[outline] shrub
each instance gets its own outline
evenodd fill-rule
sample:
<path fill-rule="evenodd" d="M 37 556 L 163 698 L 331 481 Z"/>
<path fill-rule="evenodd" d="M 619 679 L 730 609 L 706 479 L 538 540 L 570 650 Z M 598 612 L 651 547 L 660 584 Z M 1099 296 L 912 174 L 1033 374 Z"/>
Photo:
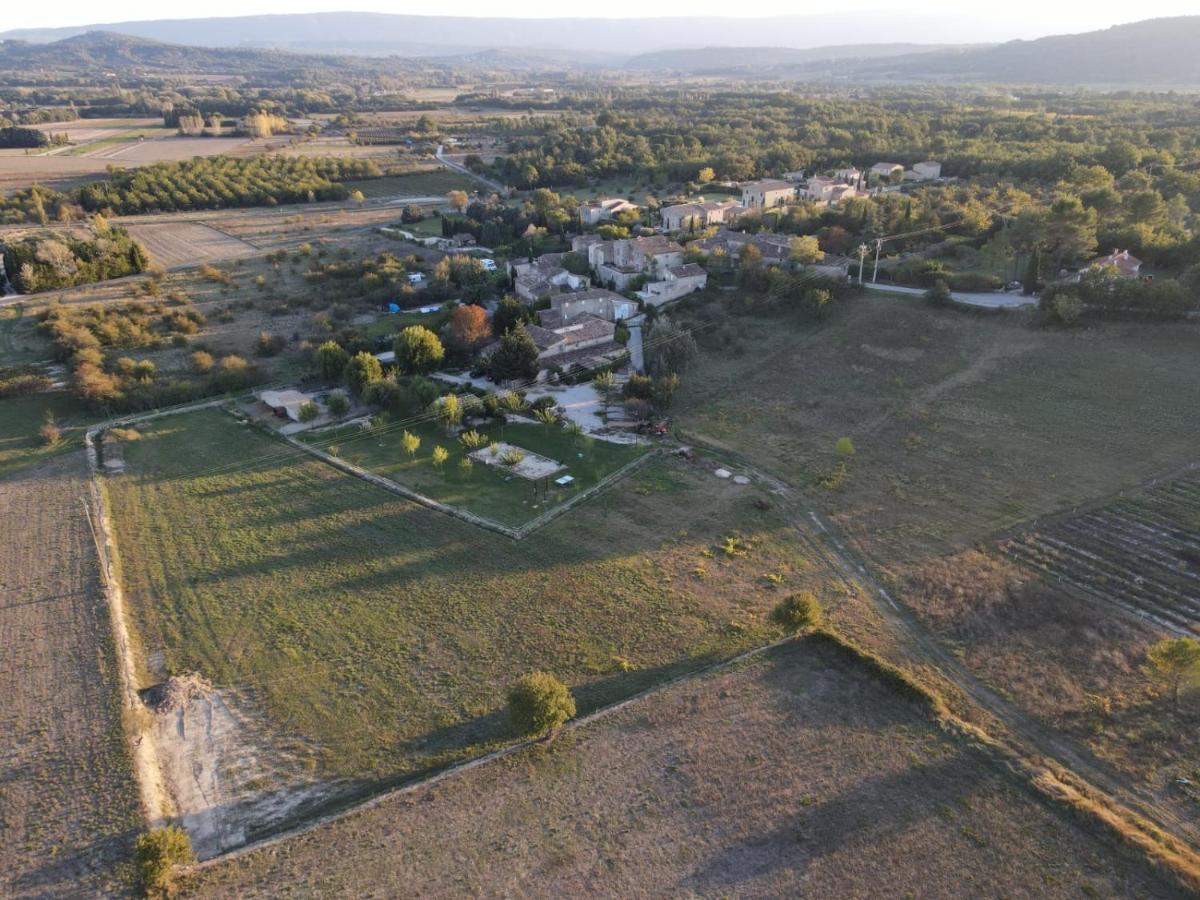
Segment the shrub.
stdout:
<path fill-rule="evenodd" d="M 791 632 L 797 632 L 803 629 L 819 627 L 822 620 L 822 612 L 817 598 L 811 591 L 789 595 L 771 612 L 771 621 Z"/>
<path fill-rule="evenodd" d="M 508 696 L 510 719 L 515 732 L 524 735 L 540 736 L 553 732 L 576 714 L 576 703 L 568 688 L 550 673 L 534 672 L 522 676 L 511 688 Z"/>
<path fill-rule="evenodd" d="M 190 358 L 193 370 L 201 374 L 206 374 L 213 368 L 214 360 L 212 354 L 205 351 L 196 351 L 191 354 Z"/>
<path fill-rule="evenodd" d="M 852 457 L 856 454 L 856 449 L 851 439 L 847 436 L 843 436 L 836 442 L 835 451 L 838 456 L 844 459 Z"/>
<path fill-rule="evenodd" d="M 459 434 L 459 440 L 463 447 L 469 451 L 477 450 L 485 446 L 488 442 L 487 437 L 476 430 L 469 430 Z"/>
<path fill-rule="evenodd" d="M 458 465 L 460 472 L 464 475 L 469 475 L 473 469 L 473 461 L 468 457 L 463 457 L 460 461 Z"/>
<path fill-rule="evenodd" d="M 152 829 L 140 835 L 135 844 L 135 856 L 140 877 L 147 892 L 167 892 L 171 886 L 173 866 L 189 864 L 194 859 L 189 837 L 183 829 L 177 826 L 168 826 Z"/>
<path fill-rule="evenodd" d="M 1050 306 L 1051 314 L 1054 320 L 1063 325 L 1073 325 L 1078 321 L 1084 310 L 1084 305 L 1080 299 L 1069 294 L 1060 294 L 1054 298 Z"/>
<path fill-rule="evenodd" d="M 507 450 L 500 456 L 500 462 L 507 467 L 514 467 L 520 464 L 525 458 L 525 453 L 519 449 L 514 447 Z"/>
<path fill-rule="evenodd" d="M 931 285 L 925 293 L 925 298 L 931 305 L 942 307 L 950 305 L 952 301 L 952 294 L 949 286 L 945 280 L 939 278 Z"/>
<path fill-rule="evenodd" d="M 316 403 L 307 400 L 299 409 L 299 421 L 303 423 L 313 422 L 320 414 L 320 410 Z"/>
<path fill-rule="evenodd" d="M 402 436 L 402 445 L 405 450 L 411 457 L 415 455 L 420 446 L 421 441 L 419 437 L 405 430 Z"/>
<path fill-rule="evenodd" d="M 219 373 L 216 377 L 216 383 L 219 390 L 227 393 L 243 389 L 249 384 L 253 370 L 249 363 L 241 357 L 234 355 L 228 355 L 221 360 Z"/>
<path fill-rule="evenodd" d="M 43 423 L 39 429 L 39 435 L 43 443 L 49 447 L 56 447 L 61 441 L 62 437 L 61 430 L 52 411 L 47 411 Z"/>
<path fill-rule="evenodd" d="M 326 400 L 326 404 L 330 414 L 336 417 L 344 416 L 349 410 L 350 406 L 349 399 L 345 393 L 339 391 L 329 394 Z"/>
<path fill-rule="evenodd" d="M 439 468 L 449 459 L 449 453 L 443 446 L 435 446 L 432 452 L 432 461 L 435 467 Z"/>
<path fill-rule="evenodd" d="M 265 357 L 269 357 L 277 355 L 286 345 L 286 339 L 279 335 L 274 335 L 266 331 L 262 331 L 258 337 L 255 348 L 257 355 Z"/>

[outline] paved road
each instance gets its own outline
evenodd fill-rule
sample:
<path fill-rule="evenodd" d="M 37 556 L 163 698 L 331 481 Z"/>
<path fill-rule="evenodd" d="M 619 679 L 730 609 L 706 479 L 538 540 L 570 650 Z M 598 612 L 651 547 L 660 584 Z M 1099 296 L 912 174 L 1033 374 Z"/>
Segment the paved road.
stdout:
<path fill-rule="evenodd" d="M 497 182 L 471 171 L 466 166 L 451 159 L 444 154 L 444 146 L 440 144 L 436 148 L 435 156 L 439 162 L 452 169 L 466 175 L 471 178 L 482 183 L 503 196 L 506 192 L 505 187 Z"/>
<path fill-rule="evenodd" d="M 1037 299 L 1020 294 L 995 292 L 965 292 L 955 291 L 950 294 L 956 302 L 973 306 L 996 309 L 1007 308 L 1018 308 L 1037 305 Z M 868 289 L 921 296 L 925 293 L 924 289 L 888 284 L 873 284 L 865 281 L 863 286 Z"/>

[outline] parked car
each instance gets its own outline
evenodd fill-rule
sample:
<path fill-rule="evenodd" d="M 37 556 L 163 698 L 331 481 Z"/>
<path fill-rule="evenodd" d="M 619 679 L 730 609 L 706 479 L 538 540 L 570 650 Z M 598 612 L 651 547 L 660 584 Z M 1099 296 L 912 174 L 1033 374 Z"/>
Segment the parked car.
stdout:
<path fill-rule="evenodd" d="M 425 276 L 421 273 L 410 273 L 408 276 L 409 283 L 413 285 L 421 284 L 424 280 Z"/>
<path fill-rule="evenodd" d="M 495 272 L 497 269 L 495 261 L 490 258 L 482 258 L 480 261 L 483 268 L 489 272 Z"/>

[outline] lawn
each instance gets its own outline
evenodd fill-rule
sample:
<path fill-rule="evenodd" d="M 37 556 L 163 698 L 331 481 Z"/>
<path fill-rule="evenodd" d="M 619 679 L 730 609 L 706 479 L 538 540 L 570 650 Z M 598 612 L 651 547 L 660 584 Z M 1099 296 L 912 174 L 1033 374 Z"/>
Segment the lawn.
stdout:
<path fill-rule="evenodd" d="M 532 669 L 551 670 L 573 686 L 582 712 L 613 702 L 663 679 L 762 642 L 774 633 L 764 616 L 790 589 L 824 589 L 828 575 L 786 517 L 757 486 L 723 482 L 695 463 L 663 458 L 519 543 L 404 500 L 279 443 L 218 411 L 205 411 L 158 421 L 124 448 L 126 474 L 105 480 L 118 539 L 122 573 L 150 683 L 169 673 L 199 672 L 252 700 L 269 729 L 304 743 L 318 777 L 348 776 L 364 779 L 363 790 L 507 739 L 504 693 L 515 676 Z"/>
<path fill-rule="evenodd" d="M 0 479 L 6 478 L 19 471 L 81 446 L 83 433 L 89 423 L 101 417 L 91 413 L 78 401 L 66 392 L 54 391 L 28 396 L 0 399 Z M 54 415 L 63 433 L 62 439 L 56 447 L 45 446 L 38 432 L 48 412 Z"/>
<path fill-rule="evenodd" d="M 187 876 L 181 893 L 194 897 L 344 896 L 358 895 L 576 897 L 580 896 L 795 897 L 1059 897 L 1178 896 L 1181 891 L 1132 851 L 1115 848 L 1073 817 L 1048 807 L 971 747 L 943 733 L 920 709 L 814 639 L 802 639 L 733 671 L 674 686 L 554 740 L 455 776 L 431 788 L 393 798 L 329 825 Z"/>
<path fill-rule="evenodd" d="M 365 433 L 358 425 L 306 434 L 301 439 L 327 451 L 336 446 L 340 457 L 386 477 L 431 498 L 510 526 L 519 526 L 581 493 L 647 452 L 646 445 L 617 444 L 583 436 L 573 437 L 561 428 L 518 423 L 475 429 L 493 441 L 502 441 L 564 464 L 566 468 L 554 476 L 569 474 L 575 479 L 570 485 L 534 483 L 499 467 L 474 460 L 470 472 L 464 472 L 459 465 L 469 452 L 460 442 L 435 423 L 416 423 L 405 429 L 396 426 L 375 435 Z M 411 456 L 403 449 L 402 438 L 405 430 L 420 438 L 420 448 Z M 434 465 L 431 456 L 437 445 L 447 449 L 450 458 L 440 467 Z"/>
<path fill-rule="evenodd" d="M 1195 350 L 1200 331 L 1196 324 L 1104 323 L 1070 330 L 1038 328 L 1027 313 L 997 314 L 931 309 L 919 299 L 868 296 L 851 301 L 820 325 L 784 316 L 729 316 L 716 306 L 675 314 L 697 327 L 703 355 L 681 386 L 674 409 L 678 428 L 735 449 L 801 486 L 871 555 L 886 563 L 954 549 L 1036 516 L 1055 512 L 1197 460 L 1200 419 L 1195 413 L 1200 377 Z M 856 451 L 840 477 L 836 443 L 849 436 Z"/>

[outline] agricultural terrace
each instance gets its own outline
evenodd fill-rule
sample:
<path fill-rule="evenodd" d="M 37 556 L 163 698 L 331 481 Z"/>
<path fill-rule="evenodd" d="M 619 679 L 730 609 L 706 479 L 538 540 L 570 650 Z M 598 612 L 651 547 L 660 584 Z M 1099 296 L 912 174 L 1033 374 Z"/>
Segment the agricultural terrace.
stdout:
<path fill-rule="evenodd" d="M 695 896 L 873 896 L 884 883 L 890 896 L 989 896 L 1000 882 L 1012 896 L 1177 896 L 1178 891 L 1132 854 L 1101 841 L 1094 830 L 1041 802 L 977 753 L 941 732 L 922 708 L 896 694 L 817 638 L 803 638 L 736 670 L 677 685 L 555 739 L 359 813 L 312 832 L 198 872 L 180 886 L 189 897 L 266 897 L 293 890 L 325 896 L 377 892 L 437 896 L 490 894 L 553 897 L 585 895 L 601 884 L 613 897 L 650 893 Z"/>
<path fill-rule="evenodd" d="M 1004 552 L 1024 565 L 1110 602 L 1133 608 L 1154 620 L 1176 628 L 1200 632 L 1200 473 L 1195 472 L 1160 483 L 1143 493 L 1122 497 L 1110 505 L 1053 521 L 1003 544 Z"/>
<path fill-rule="evenodd" d="M 674 315 L 697 330 L 702 357 L 681 384 L 673 409 L 682 433 L 732 448 L 806 489 L 868 556 L 887 564 L 948 550 L 1036 516 L 1052 513 L 1195 461 L 1200 441 L 1200 418 L 1195 412 L 1200 379 L 1194 350 L 1200 330 L 1195 324 L 1108 323 L 1077 329 L 1038 328 L 1027 314 L 985 314 L 932 308 L 918 299 L 871 295 L 845 301 L 820 323 L 784 315 L 730 314 L 726 299 L 700 295 Z M 836 452 L 841 437 L 849 437 L 853 456 Z"/>
<path fill-rule="evenodd" d="M 568 486 L 529 480 L 511 470 L 525 462 L 497 451 L 495 467 L 477 456 L 465 470 L 462 463 L 474 452 L 487 455 L 491 451 L 468 447 L 436 423 L 418 422 L 405 427 L 393 424 L 367 430 L 357 425 L 306 433 L 300 439 L 325 452 L 336 452 L 339 457 L 381 475 L 437 501 L 507 525 L 521 525 L 589 489 L 646 453 L 646 445 L 618 444 L 570 433 L 561 427 L 516 423 L 472 428 L 487 442 L 505 443 L 563 464 L 553 477 L 569 474 L 574 479 Z M 420 445 L 410 453 L 404 446 L 405 433 L 417 437 Z M 432 459 L 435 447 L 442 447 L 449 456 L 439 464 Z"/>
<path fill-rule="evenodd" d="M 519 543 L 409 502 L 287 446 L 212 409 L 150 423 L 122 448 L 126 474 L 104 480 L 118 539 L 123 579 L 151 684 L 169 673 L 197 672 L 249 699 L 273 732 L 303 741 L 316 778 L 350 777 L 363 791 L 507 739 L 504 693 L 515 676 L 533 669 L 552 671 L 573 687 L 582 713 L 612 702 L 664 679 L 763 642 L 776 633 L 764 616 L 787 591 L 810 589 L 825 593 L 827 572 L 789 520 L 757 486 L 721 481 L 698 463 L 662 458 Z"/>

